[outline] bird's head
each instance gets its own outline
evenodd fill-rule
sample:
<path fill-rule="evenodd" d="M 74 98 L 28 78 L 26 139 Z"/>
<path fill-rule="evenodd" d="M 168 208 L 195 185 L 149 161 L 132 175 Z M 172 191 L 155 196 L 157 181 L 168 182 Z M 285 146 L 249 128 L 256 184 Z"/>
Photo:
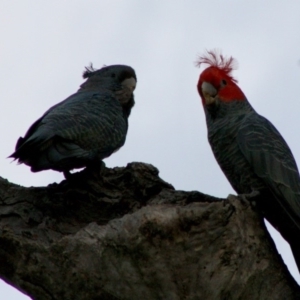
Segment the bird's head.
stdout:
<path fill-rule="evenodd" d="M 221 54 L 216 51 L 208 51 L 205 55 L 199 57 L 198 61 L 196 63 L 197 66 L 201 66 L 203 64 L 208 66 L 200 75 L 199 80 L 197 85 L 198 91 L 202 101 L 204 107 L 215 106 L 220 102 L 243 101 L 247 99 L 237 84 L 237 80 L 232 77 L 231 73 L 235 68 L 236 62 L 232 57 L 226 58 Z"/>
<path fill-rule="evenodd" d="M 110 91 L 114 93 L 116 98 L 117 98 L 122 106 L 124 112 L 128 117 L 134 104 L 134 98 L 133 91 L 135 90 L 137 79 L 134 69 L 129 66 L 123 65 L 117 65 L 105 66 L 98 70 L 93 68 L 92 64 L 90 67 L 86 67 L 86 69 L 83 74 L 83 78 L 87 80 L 80 87 L 80 91 L 89 91 L 94 90 L 96 91 L 105 89 Z"/>
<path fill-rule="evenodd" d="M 129 66 L 123 65 L 117 65 L 105 66 L 98 70 L 93 68 L 92 64 L 90 67 L 86 67 L 86 69 L 83 74 L 83 78 L 88 80 L 80 86 L 81 88 L 90 89 L 94 88 L 98 88 L 104 85 L 108 85 L 106 87 L 118 89 L 122 88 L 127 89 L 131 92 L 133 92 L 136 86 L 137 80 L 136 75 L 134 69 Z"/>

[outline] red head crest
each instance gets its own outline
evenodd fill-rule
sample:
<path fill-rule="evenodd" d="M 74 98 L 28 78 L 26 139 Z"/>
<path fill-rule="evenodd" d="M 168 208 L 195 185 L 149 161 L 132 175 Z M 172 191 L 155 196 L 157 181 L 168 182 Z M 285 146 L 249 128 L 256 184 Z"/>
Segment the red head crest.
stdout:
<path fill-rule="evenodd" d="M 195 65 L 199 67 L 203 64 L 208 66 L 201 74 L 198 83 L 198 90 L 204 104 L 205 103 L 202 91 L 202 87 L 203 82 L 206 82 L 213 86 L 217 93 L 221 101 L 228 102 L 235 100 L 245 100 L 245 97 L 243 93 L 237 85 L 237 81 L 232 75 L 232 71 L 237 68 L 237 64 L 236 60 L 232 57 L 227 58 L 223 56 L 220 52 L 221 51 L 214 50 L 210 51 L 207 51 L 207 53 L 199 57 Z"/>
<path fill-rule="evenodd" d="M 207 51 L 207 53 L 202 56 L 199 56 L 197 61 L 196 62 L 196 66 L 199 67 L 203 64 L 210 66 L 208 67 L 213 67 L 218 69 L 224 72 L 232 81 L 237 83 L 238 81 L 234 78 L 233 78 L 231 74 L 233 70 L 237 69 L 237 61 L 232 57 L 227 58 L 222 55 L 219 50 L 210 50 L 212 51 Z"/>

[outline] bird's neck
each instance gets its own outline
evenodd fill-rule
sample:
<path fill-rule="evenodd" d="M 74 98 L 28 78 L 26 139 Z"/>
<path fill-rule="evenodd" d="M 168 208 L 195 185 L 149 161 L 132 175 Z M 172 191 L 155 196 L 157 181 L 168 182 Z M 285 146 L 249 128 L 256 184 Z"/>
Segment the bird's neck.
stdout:
<path fill-rule="evenodd" d="M 131 112 L 131 110 L 135 103 L 133 93 L 130 98 L 125 103 L 121 103 L 124 115 L 128 118 Z"/>
<path fill-rule="evenodd" d="M 211 122 L 213 122 L 226 118 L 235 118 L 236 116 L 243 115 L 253 112 L 254 110 L 250 104 L 247 100 L 244 101 L 234 101 L 228 102 L 218 101 L 217 100 L 215 104 L 209 106 L 205 106 L 204 108 L 207 120 Z"/>
<path fill-rule="evenodd" d="M 227 128 L 229 131 L 232 125 L 236 129 L 240 122 L 242 122 L 245 117 L 252 113 L 255 113 L 255 111 L 252 107 L 248 101 L 234 101 L 229 103 L 224 102 L 220 102 L 213 107 L 205 107 L 206 120 L 208 131 L 209 136 L 213 135 L 217 132 L 222 129 L 223 130 Z"/>
<path fill-rule="evenodd" d="M 86 92 L 84 91 L 93 92 L 99 92 L 105 90 L 103 89 L 108 90 L 113 93 L 116 98 L 120 103 L 123 109 L 124 115 L 127 117 L 129 117 L 131 110 L 135 103 L 134 98 L 134 96 L 131 90 L 125 87 L 120 84 L 113 83 L 96 80 L 90 80 L 93 78 L 91 78 L 80 86 L 80 88 L 77 92 Z"/>

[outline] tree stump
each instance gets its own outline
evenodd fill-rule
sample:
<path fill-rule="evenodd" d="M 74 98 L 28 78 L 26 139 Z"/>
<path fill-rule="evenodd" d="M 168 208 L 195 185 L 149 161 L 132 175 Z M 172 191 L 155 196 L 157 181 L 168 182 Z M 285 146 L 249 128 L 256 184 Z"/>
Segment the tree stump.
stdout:
<path fill-rule="evenodd" d="M 153 166 L 142 163 L 130 163 L 127 167 L 110 169 L 104 168 L 101 172 L 90 174 L 84 171 L 73 175 L 70 180 L 44 187 L 21 187 L 0 178 L 0 278 L 36 300 L 101 299 L 164 300 L 225 299 L 261 299 L 265 300 L 300 299 L 300 289 L 287 270 L 266 229 L 261 215 L 248 203 L 230 195 L 227 199 L 220 199 L 197 192 L 176 191 L 172 186 L 158 177 L 158 170 Z"/>

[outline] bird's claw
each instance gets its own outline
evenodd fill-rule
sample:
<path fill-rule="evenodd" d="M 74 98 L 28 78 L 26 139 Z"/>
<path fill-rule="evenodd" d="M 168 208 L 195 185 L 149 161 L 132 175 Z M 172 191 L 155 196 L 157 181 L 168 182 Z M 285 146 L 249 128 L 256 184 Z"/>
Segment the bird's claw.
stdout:
<path fill-rule="evenodd" d="M 250 202 L 250 205 L 254 207 L 256 204 L 256 198 L 260 196 L 262 194 L 257 190 L 252 190 L 251 193 L 244 194 L 240 194 L 238 195 L 242 202 L 244 204 L 248 205 Z"/>

